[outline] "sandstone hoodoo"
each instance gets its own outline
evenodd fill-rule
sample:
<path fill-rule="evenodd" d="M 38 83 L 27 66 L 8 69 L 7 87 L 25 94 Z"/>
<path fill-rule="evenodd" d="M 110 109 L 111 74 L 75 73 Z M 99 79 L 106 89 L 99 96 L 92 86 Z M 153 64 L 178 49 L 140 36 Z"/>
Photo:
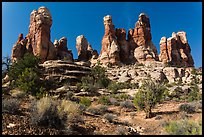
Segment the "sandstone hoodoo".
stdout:
<path fill-rule="evenodd" d="M 84 35 L 81 35 L 77 37 L 76 40 L 76 48 L 78 52 L 78 61 L 87 61 L 91 59 L 93 57 L 94 59 L 98 58 L 98 54 L 96 50 L 93 50 L 93 49 L 87 40 Z"/>
<path fill-rule="evenodd" d="M 159 60 L 165 63 L 168 63 L 173 66 L 186 67 L 193 67 L 194 65 L 194 61 L 190 52 L 191 52 L 191 49 L 188 43 L 186 36 L 186 32 L 182 31 L 181 31 L 177 33 L 173 32 L 171 37 L 167 39 L 165 38 L 167 37 L 162 37 L 160 41 L 160 51 Z"/>
<path fill-rule="evenodd" d="M 112 17 L 109 15 L 108 15 L 103 18 L 104 22 L 105 29 L 105 33 L 102 40 L 102 47 L 99 57 L 99 61 L 100 59 L 101 63 L 108 64 L 106 63 L 110 63 L 114 65 L 121 63 L 120 62 L 120 55 L 119 57 L 120 52 L 120 48 L 117 42 L 116 36 L 115 33 L 115 27 L 113 23 L 112 22 Z"/>
<path fill-rule="evenodd" d="M 25 38 L 24 40 L 23 35 L 24 34 L 19 34 L 18 40 L 14 46 L 12 50 L 12 54 L 11 57 L 12 61 L 14 61 L 22 57 L 26 52 L 30 52 L 36 56 L 40 56 L 42 64 L 45 61 L 49 60 L 64 59 L 71 61 L 73 61 L 73 55 L 71 51 L 72 50 L 68 50 L 67 45 L 67 39 L 66 37 L 62 37 L 59 41 L 55 40 L 54 45 L 50 40 L 50 29 L 52 25 L 52 17 L 50 12 L 47 8 L 42 6 L 37 10 L 33 10 L 30 15 L 30 19 L 29 32 Z"/>
<path fill-rule="evenodd" d="M 73 61 L 73 55 L 71 50 L 68 50 L 67 45 L 67 39 L 66 37 L 62 37 L 59 41 L 55 40 L 54 45 L 56 52 L 57 59 L 72 61 Z"/>
<path fill-rule="evenodd" d="M 22 58 L 26 51 L 26 41 L 27 40 L 23 39 L 23 34 L 21 34 L 23 33 L 19 34 L 17 42 L 15 43 L 12 49 L 11 60 L 14 61 L 20 58 Z"/>
<path fill-rule="evenodd" d="M 145 61 L 158 61 L 157 49 L 156 48 L 151 40 L 152 39 L 150 25 L 149 17 L 146 14 L 142 13 L 141 13 L 137 22 L 136 22 L 134 30 L 129 30 L 129 35 L 128 33 L 130 45 L 132 50 L 134 50 L 134 56 L 138 62 L 142 63 Z"/>
<path fill-rule="evenodd" d="M 29 38 L 33 49 L 33 54 L 41 57 L 42 62 L 46 61 L 44 60 L 55 59 L 56 57 L 56 55 L 54 50 L 54 46 L 50 40 L 50 29 L 52 25 L 52 17 L 49 10 L 45 7 L 41 7 L 37 10 L 34 10 L 31 12 L 30 19 L 29 33 L 27 36 L 28 40 Z"/>
<path fill-rule="evenodd" d="M 97 50 L 94 50 L 84 35 L 81 35 L 76 38 L 76 48 L 78 52 L 78 58 L 76 62 L 77 63 L 87 64 L 87 66 L 93 66 L 99 61 L 103 64 L 107 65 L 108 64 L 114 65 L 125 64 L 134 64 L 138 62 L 144 64 L 148 63 L 145 61 L 151 62 L 160 61 L 158 62 L 166 63 L 170 66 L 187 67 L 194 67 L 194 61 L 191 54 L 191 50 L 186 36 L 186 32 L 180 31 L 177 33 L 172 33 L 172 37 L 168 38 L 162 37 L 160 41 L 160 53 L 158 57 L 156 48 L 152 41 L 152 37 L 149 17 L 145 13 L 141 13 L 138 18 L 138 20 L 135 24 L 135 28 L 128 30 L 127 40 L 126 37 L 126 30 L 123 28 L 115 28 L 110 15 L 105 16 L 103 20 L 105 31 L 104 35 L 102 39 L 101 48 L 99 56 Z M 30 15 L 29 33 L 24 39 L 23 34 L 19 34 L 17 42 L 14 44 L 11 57 L 12 61 L 22 58 L 25 53 L 29 52 L 37 56 L 40 56 L 42 63 L 48 60 L 65 60 L 70 62 L 74 62 L 72 51 L 68 49 L 67 45 L 68 41 L 66 37 L 63 37 L 59 40 L 55 40 L 53 44 L 50 40 L 50 29 L 52 25 L 52 17 L 50 11 L 45 7 L 41 7 L 37 10 L 33 10 Z"/>

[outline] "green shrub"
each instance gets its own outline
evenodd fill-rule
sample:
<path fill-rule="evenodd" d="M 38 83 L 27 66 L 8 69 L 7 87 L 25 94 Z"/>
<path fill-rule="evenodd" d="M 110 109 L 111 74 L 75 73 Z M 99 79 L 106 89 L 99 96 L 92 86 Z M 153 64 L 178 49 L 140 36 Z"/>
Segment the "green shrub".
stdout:
<path fill-rule="evenodd" d="M 100 103 L 106 105 L 110 105 L 110 96 L 107 96 L 103 95 L 98 99 L 98 103 Z"/>
<path fill-rule="evenodd" d="M 54 83 L 52 83 L 46 80 L 41 80 L 42 75 L 39 67 L 40 59 L 40 58 L 33 55 L 34 54 L 26 53 L 22 59 L 19 59 L 15 62 L 13 62 L 9 69 L 9 71 L 8 73 L 10 81 L 12 81 L 11 84 L 13 88 L 17 88 L 16 87 L 25 92 L 31 94 L 35 96 L 37 96 L 37 98 L 43 97 L 46 93 L 44 92 L 53 87 Z"/>
<path fill-rule="evenodd" d="M 19 76 L 15 83 L 18 88 L 26 92 L 34 91 L 38 90 L 36 86 L 36 83 L 39 78 L 36 73 L 33 69 L 34 68 L 24 68 L 26 69 L 22 72 L 21 76 L 20 74 Z"/>
<path fill-rule="evenodd" d="M 127 94 L 123 93 L 116 96 L 118 99 L 126 100 L 130 99 L 130 96 Z"/>
<path fill-rule="evenodd" d="M 185 119 L 183 120 L 177 121 L 173 121 L 167 124 L 165 127 L 166 132 L 171 135 L 202 135 L 202 122 L 198 123 L 195 122 L 190 120 Z"/>
<path fill-rule="evenodd" d="M 142 85 L 139 89 L 137 93 L 135 94 L 134 103 L 137 109 L 142 110 L 144 110 L 146 114 L 146 118 L 151 118 L 152 116 L 152 114 L 151 109 L 159 102 L 160 102 L 163 96 L 164 90 L 165 89 L 163 85 L 158 83 L 156 83 L 149 79 L 150 80 L 147 80 L 143 81 Z"/>
<path fill-rule="evenodd" d="M 202 95 L 199 91 L 199 88 L 197 84 L 195 84 L 190 87 L 191 90 L 187 96 L 188 97 L 188 101 L 190 102 L 200 100 L 202 99 Z"/>
<path fill-rule="evenodd" d="M 2 100 L 2 112 L 7 113 L 15 114 L 19 112 L 20 102 L 18 99 L 10 98 L 6 99 L 8 98 Z"/>
<path fill-rule="evenodd" d="M 80 97 L 80 102 L 78 103 L 85 105 L 87 107 L 89 107 L 91 104 L 91 100 L 89 98 L 83 97 L 81 99 Z"/>
<path fill-rule="evenodd" d="M 9 69 L 8 76 L 9 74 L 9 79 L 11 80 L 15 80 L 13 81 L 17 80 L 20 75 L 22 75 L 22 72 L 24 72 L 26 68 L 33 68 L 33 72 L 34 71 L 37 73 L 39 73 L 39 68 L 38 64 L 40 63 L 40 58 L 33 55 L 34 54 L 26 53 L 22 59 L 18 59 L 17 61 L 13 62 Z"/>
<path fill-rule="evenodd" d="M 109 80 L 105 74 L 105 70 L 106 72 L 105 68 L 102 67 L 98 65 L 97 65 L 91 69 L 91 72 L 89 76 L 82 77 L 81 82 L 82 83 L 77 83 L 77 87 L 78 89 L 82 89 L 86 91 L 94 92 L 98 89 L 100 88 L 104 88 L 108 87 L 108 86 L 110 82 L 110 78 Z"/>
<path fill-rule="evenodd" d="M 133 89 L 138 88 L 138 83 L 134 83 L 124 82 L 117 82 L 119 83 L 115 82 L 112 81 L 112 83 L 111 81 L 108 87 L 108 89 L 112 91 L 114 94 L 117 93 L 118 90 L 123 89 Z"/>

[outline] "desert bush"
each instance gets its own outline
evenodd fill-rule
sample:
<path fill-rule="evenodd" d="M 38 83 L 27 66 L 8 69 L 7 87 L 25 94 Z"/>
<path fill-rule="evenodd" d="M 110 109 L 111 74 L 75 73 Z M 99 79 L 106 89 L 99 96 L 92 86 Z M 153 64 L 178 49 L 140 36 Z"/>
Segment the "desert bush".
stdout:
<path fill-rule="evenodd" d="M 100 103 L 106 105 L 110 105 L 110 96 L 107 96 L 103 95 L 98 99 L 98 103 Z"/>
<path fill-rule="evenodd" d="M 73 123 L 82 122 L 84 121 L 80 114 L 82 113 L 81 108 L 80 110 L 80 105 L 74 102 L 68 100 L 64 100 L 64 99 L 59 102 L 61 102 L 59 106 L 58 105 L 58 110 L 61 115 L 64 116 L 62 115 L 66 114 L 67 120 L 69 122 Z"/>
<path fill-rule="evenodd" d="M 104 105 L 101 106 L 96 108 L 97 107 L 92 108 L 88 108 L 88 110 L 87 111 L 96 115 L 102 115 L 106 113 L 106 112 L 110 112 L 108 111 L 108 107 Z"/>
<path fill-rule="evenodd" d="M 110 97 L 109 100 L 110 104 L 113 105 L 117 106 L 120 105 L 120 104 L 116 98 Z"/>
<path fill-rule="evenodd" d="M 193 113 L 197 110 L 194 109 L 196 109 L 195 106 L 191 106 L 193 105 L 187 103 L 179 105 L 179 111 L 183 111 L 189 113 Z"/>
<path fill-rule="evenodd" d="M 127 93 L 124 93 L 116 95 L 117 98 L 122 100 L 126 100 L 130 99 L 130 95 L 126 94 Z"/>
<path fill-rule="evenodd" d="M 78 89 L 82 89 L 86 91 L 91 91 L 93 92 L 100 88 L 105 88 L 109 85 L 110 81 L 105 74 L 106 69 L 100 66 L 101 65 L 97 65 L 91 69 L 91 72 L 89 76 L 82 77 L 81 81 L 82 82 L 77 84 Z"/>
<path fill-rule="evenodd" d="M 67 113 L 68 115 L 70 114 L 77 115 L 75 114 L 80 114 L 81 113 L 80 109 L 80 105 L 74 102 L 67 100 L 64 99 L 60 101 L 60 106 L 58 107 L 59 111 L 63 111 Z"/>
<path fill-rule="evenodd" d="M 125 128 L 123 127 L 117 127 L 116 130 L 119 135 L 127 135 L 125 133 L 127 132 Z"/>
<path fill-rule="evenodd" d="M 169 123 L 166 123 L 168 124 L 164 127 L 167 133 L 171 135 L 202 135 L 202 122 L 197 123 L 193 121 L 185 119 L 183 120 L 177 121 L 173 121 Z"/>
<path fill-rule="evenodd" d="M 135 94 L 134 103 L 137 109 L 140 110 L 144 110 L 146 114 L 146 118 L 151 118 L 152 114 L 151 109 L 159 102 L 160 102 L 163 96 L 164 90 L 165 89 L 163 85 L 158 83 L 153 82 L 151 79 L 150 79 L 143 81 L 143 82 L 137 93 Z"/>
<path fill-rule="evenodd" d="M 134 108 L 135 108 L 134 104 L 130 101 L 122 101 L 124 102 L 120 102 L 120 106 L 121 106 L 125 108 L 131 108 L 129 109 Z"/>
<path fill-rule="evenodd" d="M 78 103 L 85 105 L 87 107 L 89 107 L 91 104 L 91 100 L 89 98 L 83 97 L 81 99 L 80 97 L 80 102 Z"/>
<path fill-rule="evenodd" d="M 117 117 L 115 115 L 107 113 L 107 114 L 104 115 L 105 120 L 106 119 L 111 123 L 115 121 L 116 119 L 117 121 Z"/>
<path fill-rule="evenodd" d="M 31 106 L 31 114 L 30 116 L 31 124 L 35 126 L 50 127 L 58 129 L 60 128 L 64 128 L 67 118 L 66 113 L 59 113 L 58 108 L 58 103 L 50 98 L 48 97 L 44 97 L 39 100 L 34 100 L 34 101 Z"/>
<path fill-rule="evenodd" d="M 114 94 L 117 93 L 118 90 L 123 89 L 133 89 L 138 88 L 138 83 L 134 83 L 124 82 L 116 82 L 112 81 L 112 83 L 111 81 L 108 87 L 108 89 L 112 91 Z"/>
<path fill-rule="evenodd" d="M 202 99 L 202 95 L 199 91 L 199 88 L 197 84 L 192 85 L 194 84 L 192 84 L 190 88 L 191 90 L 187 96 L 188 101 L 190 102 L 200 100 Z"/>
<path fill-rule="evenodd" d="M 20 101 L 18 99 L 10 98 L 5 98 L 7 99 L 3 99 L 2 102 L 2 112 L 7 113 L 15 114 L 19 112 L 20 105 Z"/>

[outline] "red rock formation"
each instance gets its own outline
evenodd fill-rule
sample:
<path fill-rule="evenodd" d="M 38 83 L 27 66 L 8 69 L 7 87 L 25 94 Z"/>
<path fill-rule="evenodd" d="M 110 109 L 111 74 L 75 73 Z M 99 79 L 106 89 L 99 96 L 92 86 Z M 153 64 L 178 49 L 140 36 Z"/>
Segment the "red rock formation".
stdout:
<path fill-rule="evenodd" d="M 121 62 L 126 63 L 130 62 L 129 61 L 130 49 L 130 45 L 128 41 L 126 39 L 126 33 L 125 29 L 121 28 L 117 28 L 116 31 L 116 35 L 118 44 L 120 47 L 120 58 Z"/>
<path fill-rule="evenodd" d="M 18 37 L 17 43 L 21 43 L 20 42 L 23 38 L 23 34 L 21 32 Z"/>
<path fill-rule="evenodd" d="M 22 58 L 23 56 L 26 52 L 26 43 L 27 43 L 26 39 L 23 39 L 23 34 L 21 34 L 23 33 L 19 34 L 17 42 L 15 43 L 12 49 L 11 58 L 12 62 L 16 61 L 18 59 Z"/>
<path fill-rule="evenodd" d="M 183 32 L 178 32 L 177 34 L 173 32 L 171 37 L 167 39 L 167 44 L 162 46 L 161 44 L 162 39 L 161 38 L 160 45 L 160 51 L 159 60 L 163 62 L 168 62 L 172 65 L 174 66 L 187 67 L 193 67 L 194 65 L 194 61 L 191 55 L 191 50 L 186 37 L 186 33 L 182 31 Z M 165 45 L 167 48 L 167 50 L 164 50 Z"/>
<path fill-rule="evenodd" d="M 29 35 L 31 46 L 32 44 L 33 54 L 36 55 L 40 56 L 42 62 L 43 62 L 48 59 L 56 59 L 56 57 L 54 47 L 50 40 L 50 30 L 52 23 L 52 17 L 49 11 L 46 7 L 40 7 L 37 11 L 35 10 L 32 11 L 30 17 Z"/>
<path fill-rule="evenodd" d="M 130 42 L 131 52 L 129 52 L 133 54 L 134 51 L 134 56 L 137 61 L 143 63 L 141 62 L 148 61 L 157 61 L 158 59 L 157 50 L 155 46 L 154 45 L 151 40 L 152 38 L 151 34 L 150 25 L 149 17 L 143 13 L 141 13 L 137 22 L 136 22 L 134 30 L 132 29 L 129 30 L 128 35 L 128 41 Z"/>
<path fill-rule="evenodd" d="M 112 22 L 112 17 L 109 15 L 108 15 L 103 18 L 104 22 L 105 29 L 105 33 L 102 40 L 102 47 L 99 57 L 100 62 L 106 64 L 106 63 L 110 63 L 114 65 L 120 63 L 120 59 L 119 55 L 120 51 L 120 48 L 117 42 L 117 40 L 115 34 L 115 28 Z"/>
<path fill-rule="evenodd" d="M 55 40 L 54 43 L 54 49 L 56 49 L 55 53 L 56 52 L 57 59 L 66 60 L 73 61 L 73 55 L 71 50 L 68 50 L 67 45 L 67 39 L 66 37 L 62 37 L 59 41 Z"/>
<path fill-rule="evenodd" d="M 87 61 L 93 58 L 93 59 L 97 59 L 98 58 L 98 54 L 96 50 L 93 50 L 93 49 L 87 40 L 84 35 L 81 35 L 77 37 L 76 40 L 76 48 L 78 52 L 78 61 Z"/>
<path fill-rule="evenodd" d="M 168 62 L 169 58 L 167 46 L 167 38 L 166 37 L 162 37 L 160 41 L 160 51 L 159 60 L 163 62 Z"/>

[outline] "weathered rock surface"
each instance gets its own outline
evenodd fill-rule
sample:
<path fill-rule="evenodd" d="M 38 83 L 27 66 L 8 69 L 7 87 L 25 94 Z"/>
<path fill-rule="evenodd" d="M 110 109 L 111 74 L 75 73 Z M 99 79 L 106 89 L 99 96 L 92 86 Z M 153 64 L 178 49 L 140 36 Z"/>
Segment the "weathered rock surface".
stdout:
<path fill-rule="evenodd" d="M 67 45 L 67 39 L 66 37 L 62 37 L 59 41 L 55 40 L 54 45 L 50 40 L 50 29 L 52 25 L 52 17 L 49 10 L 45 7 L 41 7 L 37 10 L 33 10 L 30 15 L 29 35 L 28 33 L 25 38 L 24 40 L 23 35 L 24 34 L 20 34 L 18 40 L 14 46 L 12 50 L 12 54 L 11 57 L 13 61 L 19 58 L 22 58 L 25 53 L 28 52 L 32 53 L 36 56 L 40 56 L 42 64 L 45 61 L 50 60 L 54 60 L 59 59 L 73 61 L 73 55 L 71 50 L 68 50 Z"/>
<path fill-rule="evenodd" d="M 117 66 L 112 66 L 111 68 L 107 68 L 107 76 L 112 80 L 118 82 L 124 82 L 137 83 L 140 85 L 141 85 L 143 80 L 150 78 L 154 81 L 156 82 L 163 83 L 161 82 L 175 83 L 180 82 L 178 81 L 182 80 L 182 83 L 189 84 L 192 80 L 193 76 L 191 73 L 191 72 L 193 68 L 185 68 L 169 67 L 165 67 L 165 64 L 161 62 L 154 62 L 153 64 L 151 60 L 144 65 L 138 65 L 137 63 L 133 65 L 124 65 L 119 67 Z M 197 77 L 198 81 L 202 81 L 201 75 L 198 75 Z"/>
<path fill-rule="evenodd" d="M 71 50 L 68 50 L 67 45 L 67 39 L 66 37 L 62 37 L 59 41 L 55 40 L 54 43 L 54 48 L 55 46 L 54 51 L 55 49 L 57 59 L 65 60 L 69 61 L 73 61 L 73 55 Z"/>
<path fill-rule="evenodd" d="M 130 29 L 128 33 L 128 40 L 130 44 L 131 50 L 132 55 L 134 52 L 134 56 L 138 62 L 142 63 L 145 61 L 158 61 L 157 49 L 156 48 L 152 42 L 151 39 L 152 39 L 150 27 L 150 23 L 149 18 L 146 14 L 142 13 L 139 16 L 139 18 L 135 25 L 135 27 L 134 29 Z"/>
<path fill-rule="evenodd" d="M 114 65 L 119 64 L 120 62 L 120 55 L 119 57 L 120 52 L 120 48 L 117 42 L 116 36 L 115 33 L 115 28 L 112 22 L 112 17 L 109 15 L 108 15 L 103 18 L 104 22 L 105 29 L 105 33 L 102 40 L 102 47 L 99 57 L 100 62 L 104 64 L 110 63 Z"/>
<path fill-rule="evenodd" d="M 76 48 L 78 52 L 78 61 L 87 61 L 93 58 L 93 59 L 97 59 L 98 57 L 98 53 L 95 49 L 94 51 L 93 49 L 87 40 L 84 35 L 81 35 L 77 37 L 76 40 Z"/>
<path fill-rule="evenodd" d="M 118 44 L 120 47 L 120 58 L 121 62 L 125 64 L 129 62 L 130 61 L 129 59 L 130 51 L 130 47 L 129 43 L 126 39 L 126 33 L 125 29 L 121 28 L 116 28 L 116 35 Z"/>
<path fill-rule="evenodd" d="M 25 54 L 27 50 L 26 49 L 26 43 L 27 43 L 26 39 L 23 39 L 23 34 L 21 34 L 23 33 L 19 34 L 17 42 L 15 43 L 12 49 L 11 58 L 12 62 L 16 61 L 17 59 L 22 58 L 24 54 Z"/>
<path fill-rule="evenodd" d="M 159 60 L 165 63 L 168 63 L 173 66 L 186 67 L 193 67 L 194 65 L 194 61 L 190 52 L 191 52 L 191 49 L 188 43 L 186 36 L 186 32 L 182 31 L 176 33 L 174 32 L 172 33 L 172 37 L 171 37 L 167 39 L 164 37 L 161 38 L 160 43 L 160 51 Z"/>
<path fill-rule="evenodd" d="M 45 7 L 41 7 L 37 10 L 34 10 L 31 12 L 30 19 L 29 33 L 27 36 L 28 39 L 30 39 L 30 43 L 32 46 L 33 50 L 33 54 L 41 57 L 41 61 L 44 62 L 45 60 L 54 59 L 56 58 L 54 50 L 51 50 L 54 48 L 52 43 L 50 40 L 50 29 L 52 25 L 52 17 L 49 10 Z"/>
<path fill-rule="evenodd" d="M 45 77 L 45 79 L 50 80 L 57 81 L 61 83 L 68 81 L 69 81 L 71 85 L 75 85 L 77 81 L 78 83 L 83 75 L 84 77 L 90 73 L 90 68 L 88 67 L 83 66 L 79 65 L 76 64 L 68 61 L 56 60 L 48 60 L 50 61 L 46 61 L 42 64 L 40 64 L 42 70 Z"/>

